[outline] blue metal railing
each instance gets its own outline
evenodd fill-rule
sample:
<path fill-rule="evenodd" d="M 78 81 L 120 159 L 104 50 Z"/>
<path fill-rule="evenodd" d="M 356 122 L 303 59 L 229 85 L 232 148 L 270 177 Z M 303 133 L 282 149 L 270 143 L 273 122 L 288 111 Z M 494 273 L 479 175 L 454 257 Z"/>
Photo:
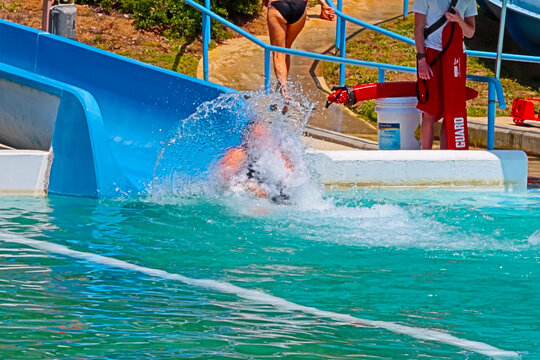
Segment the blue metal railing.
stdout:
<path fill-rule="evenodd" d="M 408 0 L 404 0 L 403 9 L 403 18 L 406 19 L 407 19 L 408 15 L 409 2 Z"/>
<path fill-rule="evenodd" d="M 274 46 L 259 39 L 227 20 L 211 11 L 210 6 L 210 0 L 205 0 L 205 6 L 191 0 L 183 0 L 189 5 L 202 12 L 203 16 L 203 65 L 204 79 L 208 81 L 208 51 L 210 40 L 210 21 L 213 19 L 228 27 L 264 49 L 264 85 L 265 91 L 270 92 L 271 76 L 271 53 L 275 52 L 332 62 L 340 64 L 340 83 L 344 83 L 345 65 L 352 65 L 378 69 L 378 77 L 380 82 L 384 81 L 386 71 L 391 71 L 415 73 L 417 68 L 345 58 L 346 40 L 346 21 L 360 25 L 413 45 L 413 40 L 376 26 L 351 17 L 336 9 L 332 1 L 326 0 L 334 9 L 338 18 L 336 29 L 336 41 L 339 34 L 339 41 L 340 57 L 333 56 Z M 488 150 L 494 150 L 494 131 L 496 104 L 498 99 L 499 109 L 505 109 L 506 105 L 502 87 L 497 78 L 469 75 L 466 77 L 471 81 L 488 83 L 488 127 L 487 146 Z M 502 54 L 504 60 L 513 60 L 508 57 L 524 58 L 530 58 L 526 56 Z M 483 53 L 483 57 L 496 56 L 496 53 Z M 407 0 L 403 4 L 407 4 L 407 8 L 404 7 L 404 16 L 408 10 Z M 342 7 L 342 0 L 337 0 L 340 7 Z M 522 62 L 531 60 L 518 60 Z"/>
<path fill-rule="evenodd" d="M 291 55 L 306 57 L 318 60 L 333 62 L 379 69 L 402 72 L 408 72 L 412 73 L 417 72 L 415 68 L 397 65 L 373 62 L 334 56 L 308 52 L 294 49 L 279 47 L 268 44 L 249 33 L 203 6 L 191 0 L 185 0 L 186 3 L 201 11 L 205 15 L 223 24 L 264 49 L 265 53 L 265 90 L 269 91 L 271 75 L 270 66 L 270 55 L 273 51 Z M 208 49 L 209 37 L 203 34 L 203 49 Z M 203 56 L 208 57 L 207 51 L 203 51 Z"/>
<path fill-rule="evenodd" d="M 350 16 L 342 12 L 342 8 L 340 5 L 340 0 L 338 0 L 338 7 L 335 6 L 332 0 L 327 0 L 328 4 L 333 8 L 338 18 L 372 30 L 395 39 L 414 46 L 415 44 L 414 40 L 388 30 Z M 535 56 L 504 53 L 500 55 L 502 60 L 517 61 L 523 62 L 540 63 L 540 56 Z M 480 58 L 496 59 L 498 53 L 472 50 L 467 50 L 467 55 Z M 343 33 L 336 33 L 336 43 L 339 41 L 337 37 L 341 37 Z M 403 1 L 407 3 L 407 0 Z"/>
<path fill-rule="evenodd" d="M 203 58 L 203 76 L 205 81 L 209 81 L 209 60 L 208 53 L 210 41 L 211 31 L 211 20 L 207 13 L 202 13 L 202 22 L 203 44 L 203 54 L 206 54 Z M 205 7 L 210 10 L 211 5 L 210 0 L 205 0 Z"/>

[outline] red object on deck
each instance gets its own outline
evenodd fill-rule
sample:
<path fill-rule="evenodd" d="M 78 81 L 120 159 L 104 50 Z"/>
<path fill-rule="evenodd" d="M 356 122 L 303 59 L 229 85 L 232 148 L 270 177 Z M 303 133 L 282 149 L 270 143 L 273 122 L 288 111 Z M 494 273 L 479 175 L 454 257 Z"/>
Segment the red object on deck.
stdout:
<path fill-rule="evenodd" d="M 351 87 L 345 87 L 333 88 L 334 92 L 328 96 L 328 100 L 327 107 L 332 103 L 351 105 L 355 104 L 359 101 L 370 100 L 379 98 L 398 97 L 416 97 L 416 81 L 410 81 L 408 82 L 392 82 L 378 83 L 362 84 Z M 469 100 L 476 98 L 478 96 L 478 92 L 472 88 L 466 87 L 466 99 Z"/>
<path fill-rule="evenodd" d="M 536 98 L 516 98 L 513 102 L 511 113 L 513 120 L 516 125 L 524 125 L 524 120 L 540 121 L 540 110 L 538 116 L 536 117 L 534 105 L 534 101 L 540 102 L 540 99 Z"/>

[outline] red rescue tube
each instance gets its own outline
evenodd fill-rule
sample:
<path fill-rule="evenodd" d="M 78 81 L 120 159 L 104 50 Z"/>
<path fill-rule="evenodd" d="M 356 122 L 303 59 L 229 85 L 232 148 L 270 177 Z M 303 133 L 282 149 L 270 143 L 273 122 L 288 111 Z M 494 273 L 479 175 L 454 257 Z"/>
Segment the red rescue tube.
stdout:
<path fill-rule="evenodd" d="M 467 121 L 466 95 L 464 90 L 466 86 L 466 56 L 464 52 L 462 27 L 455 23 L 448 23 L 443 30 L 442 41 L 447 50 L 441 58 L 442 66 L 442 79 L 444 106 L 444 122 L 446 130 L 446 135 L 447 149 L 452 150 L 465 150 L 469 149 Z"/>
<path fill-rule="evenodd" d="M 347 87 L 333 88 L 334 92 L 328 96 L 327 108 L 332 103 L 352 105 L 359 101 L 369 100 L 378 98 L 399 97 L 416 97 L 416 82 L 412 81 L 406 82 L 392 82 L 378 83 L 362 84 L 351 87 Z M 469 100 L 476 98 L 478 96 L 478 92 L 472 88 L 466 87 L 466 99 Z"/>

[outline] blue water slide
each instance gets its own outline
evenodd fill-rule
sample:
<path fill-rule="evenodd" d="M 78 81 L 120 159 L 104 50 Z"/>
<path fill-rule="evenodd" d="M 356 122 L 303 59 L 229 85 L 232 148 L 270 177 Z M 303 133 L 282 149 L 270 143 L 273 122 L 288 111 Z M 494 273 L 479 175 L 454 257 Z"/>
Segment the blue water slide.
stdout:
<path fill-rule="evenodd" d="M 189 118 L 201 104 L 215 99 L 234 90 L 122 57 L 73 41 L 6 21 L 0 20 L 0 80 L 24 96 L 28 96 L 27 102 L 32 103 L 37 93 L 45 93 L 59 100 L 52 128 L 53 134 L 47 134 L 47 130 L 40 131 L 45 140 L 35 142 L 36 148 L 52 146 L 53 158 L 50 175 L 49 192 L 61 194 L 100 197 L 113 197 L 125 194 L 143 193 L 152 181 L 157 160 L 172 133 L 177 131 L 179 121 Z M 200 169 L 207 165 L 215 155 L 196 148 L 189 148 L 194 152 L 190 162 L 183 162 L 182 166 Z M 237 121 L 232 112 L 212 113 L 214 123 L 229 123 Z M 237 144 L 241 137 L 236 133 L 224 134 L 220 140 L 221 148 Z"/>
<path fill-rule="evenodd" d="M 506 26 L 514 41 L 532 55 L 539 56 L 540 52 L 540 0 L 509 0 L 507 5 Z M 500 18 L 502 4 L 502 0 L 477 0 L 478 4 L 496 18 Z"/>
<path fill-rule="evenodd" d="M 497 9 L 489 3 L 489 0 L 476 0 L 478 5 L 483 9 L 486 15 L 492 19 L 497 20 L 500 16 L 500 12 L 497 16 L 494 12 L 498 10 Z"/>

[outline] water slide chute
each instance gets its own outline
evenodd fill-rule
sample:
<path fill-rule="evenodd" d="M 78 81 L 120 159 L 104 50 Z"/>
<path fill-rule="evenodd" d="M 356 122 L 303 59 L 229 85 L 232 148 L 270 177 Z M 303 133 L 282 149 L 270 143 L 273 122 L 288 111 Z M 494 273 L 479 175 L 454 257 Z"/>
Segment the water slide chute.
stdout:
<path fill-rule="evenodd" d="M 18 149 L 51 150 L 53 160 L 50 171 L 49 192 L 77 196 L 106 197 L 143 193 L 154 179 L 156 162 L 172 133 L 186 131 L 197 125 L 189 119 L 202 104 L 235 92 L 231 89 L 136 61 L 67 39 L 0 19 L 0 87 L 3 91 L 2 103 L 9 105 L 17 101 L 27 106 L 8 106 L 0 118 L 0 142 Z M 240 143 L 241 133 L 228 132 L 217 137 L 210 151 L 195 141 L 193 147 L 185 146 L 192 153 L 183 164 L 185 173 L 193 174 L 208 165 L 222 150 Z M 239 121 L 237 113 L 231 111 L 210 114 L 211 122 L 218 127 L 223 124 L 235 124 Z M 49 104 L 46 108 L 34 105 L 37 101 Z"/>

